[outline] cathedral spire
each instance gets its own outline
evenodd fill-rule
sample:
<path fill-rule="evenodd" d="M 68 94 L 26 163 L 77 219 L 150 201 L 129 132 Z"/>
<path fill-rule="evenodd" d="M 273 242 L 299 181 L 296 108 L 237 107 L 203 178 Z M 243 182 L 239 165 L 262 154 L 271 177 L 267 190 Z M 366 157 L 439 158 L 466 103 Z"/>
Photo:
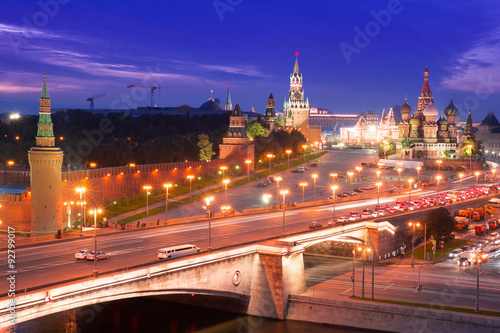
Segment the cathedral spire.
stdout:
<path fill-rule="evenodd" d="M 228 111 L 232 111 L 232 105 L 230 91 L 229 86 L 230 86 L 228 83 L 227 101 L 226 99 L 225 110 Z"/>
<path fill-rule="evenodd" d="M 47 87 L 46 79 L 47 73 L 45 73 L 44 76 L 42 92 L 41 98 L 44 99 L 50 99 Z"/>
<path fill-rule="evenodd" d="M 37 147 L 55 147 L 55 140 L 53 132 L 53 124 L 51 118 L 51 108 L 49 95 L 47 87 L 46 78 L 47 74 L 45 72 L 43 83 L 42 94 L 40 100 L 39 114 L 39 118 L 36 140 Z"/>
<path fill-rule="evenodd" d="M 299 52 L 295 52 L 296 57 L 296 61 L 295 62 L 293 74 L 298 74 L 296 75 L 300 74 L 299 69 L 298 60 L 298 56 Z"/>

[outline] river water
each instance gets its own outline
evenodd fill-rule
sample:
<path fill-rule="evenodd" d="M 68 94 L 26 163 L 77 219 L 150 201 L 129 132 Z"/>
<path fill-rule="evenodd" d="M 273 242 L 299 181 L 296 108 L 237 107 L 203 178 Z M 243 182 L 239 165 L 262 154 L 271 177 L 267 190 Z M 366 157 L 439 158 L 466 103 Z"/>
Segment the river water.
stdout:
<path fill-rule="evenodd" d="M 175 303 L 149 298 L 135 298 L 80 308 L 59 313 L 18 324 L 1 332 L 16 333 L 122 333 L 175 332 L 230 333 L 270 333 L 274 332 L 283 333 L 295 333 L 312 332 L 316 333 L 365 332 L 369 331 L 336 326 L 294 321 L 281 321 L 244 315 Z"/>

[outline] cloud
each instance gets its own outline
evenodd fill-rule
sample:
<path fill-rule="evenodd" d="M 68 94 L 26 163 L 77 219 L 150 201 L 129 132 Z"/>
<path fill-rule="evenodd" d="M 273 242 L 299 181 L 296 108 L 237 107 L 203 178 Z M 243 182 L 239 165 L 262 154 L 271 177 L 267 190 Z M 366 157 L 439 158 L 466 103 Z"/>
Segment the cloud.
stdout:
<path fill-rule="evenodd" d="M 266 77 L 268 76 L 257 70 L 253 66 L 245 65 L 234 65 L 232 66 L 222 65 L 204 64 L 200 63 L 176 60 L 171 61 L 176 64 L 176 68 L 185 70 L 186 69 L 194 69 L 212 72 L 222 72 L 242 75 L 256 77 Z"/>
<path fill-rule="evenodd" d="M 494 82 L 488 86 L 496 86 L 496 92 L 500 91 L 500 40 L 498 37 L 500 29 L 496 29 L 491 34 L 479 41 L 469 50 L 459 55 L 453 60 L 454 66 L 450 68 L 451 76 L 441 82 L 444 87 L 458 91 L 477 92 L 478 87 L 484 86 L 485 82 Z"/>

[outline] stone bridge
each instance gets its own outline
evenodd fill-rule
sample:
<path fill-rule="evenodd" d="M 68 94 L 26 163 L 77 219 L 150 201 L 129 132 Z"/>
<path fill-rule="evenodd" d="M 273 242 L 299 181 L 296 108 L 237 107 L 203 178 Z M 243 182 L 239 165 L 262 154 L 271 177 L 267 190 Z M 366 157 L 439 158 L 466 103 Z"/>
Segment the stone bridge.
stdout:
<path fill-rule="evenodd" d="M 0 300 L 0 327 L 7 327 L 13 322 L 18 323 L 55 313 L 90 305 L 123 299 L 148 296 L 183 295 L 193 304 L 203 305 L 196 301 L 209 297 L 210 301 L 209 306 L 257 316 L 279 319 L 286 319 L 289 294 L 302 294 L 306 289 L 303 254 L 306 247 L 343 236 L 357 237 L 380 251 L 389 251 L 390 238 L 395 228 L 387 222 L 376 223 L 370 222 L 362 222 L 341 227 L 337 227 L 303 233 L 276 241 L 274 245 L 256 244 L 225 249 L 210 253 L 198 254 L 175 260 L 163 261 L 145 268 L 104 275 L 98 278 L 91 278 L 39 291 Z M 12 306 L 11 300 L 15 300 L 15 307 Z"/>

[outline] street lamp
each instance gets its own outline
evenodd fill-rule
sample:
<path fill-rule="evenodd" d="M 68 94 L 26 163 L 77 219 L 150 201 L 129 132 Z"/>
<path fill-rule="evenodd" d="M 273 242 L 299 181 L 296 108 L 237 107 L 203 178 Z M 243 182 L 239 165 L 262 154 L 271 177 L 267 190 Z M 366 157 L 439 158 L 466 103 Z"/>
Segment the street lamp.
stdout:
<path fill-rule="evenodd" d="M 291 150 L 287 149 L 285 152 L 287 153 L 288 161 L 288 168 L 290 168 L 289 159 L 289 157 L 292 152 Z"/>
<path fill-rule="evenodd" d="M 330 173 L 330 177 L 332 177 L 332 182 L 335 182 L 335 178 L 338 177 L 338 173 Z"/>
<path fill-rule="evenodd" d="M 227 166 L 221 166 L 220 168 L 222 171 L 222 177 L 224 180 L 225 176 L 225 170 L 229 169 L 228 168 Z"/>
<path fill-rule="evenodd" d="M 495 181 L 495 175 L 496 169 L 492 169 L 492 176 L 493 184 Z"/>
<path fill-rule="evenodd" d="M 266 209 L 268 206 L 268 204 L 272 196 L 273 195 L 267 194 L 263 194 L 263 200 L 266 204 Z"/>
<path fill-rule="evenodd" d="M 304 201 L 305 199 L 305 195 L 304 197 L 305 191 L 305 187 L 309 185 L 308 184 L 307 182 L 302 182 L 298 185 L 302 187 L 303 191 L 303 203 L 306 201 Z"/>
<path fill-rule="evenodd" d="M 415 180 L 411 178 L 407 180 L 409 184 L 409 204 L 411 204 L 411 194 L 412 184 L 414 181 Z"/>
<path fill-rule="evenodd" d="M 477 275 L 477 282 L 476 295 L 475 312 L 479 312 L 479 285 L 480 267 L 480 262 L 481 264 L 479 252 L 477 248 L 476 250 L 475 257 L 476 261 Z"/>
<path fill-rule="evenodd" d="M 331 185 L 331 188 L 333 192 L 333 221 L 335 224 L 335 219 L 336 203 L 336 191 L 338 188 L 338 186 L 337 185 L 333 185 L 332 187 Z"/>
<path fill-rule="evenodd" d="M 363 245 L 358 247 L 358 251 L 363 252 L 363 261 L 362 280 L 362 296 L 363 300 L 365 298 L 364 289 L 365 268 L 365 253 L 367 252 L 371 252 L 371 248 L 363 244 Z"/>
<path fill-rule="evenodd" d="M 148 185 L 144 185 L 146 186 L 142 186 L 144 187 L 142 188 L 146 190 L 147 207 L 146 205 L 146 215 L 149 216 L 149 205 L 148 200 L 149 194 L 149 190 L 152 189 L 152 186 Z"/>
<path fill-rule="evenodd" d="M 190 201 L 192 201 L 192 179 L 194 179 L 194 175 L 188 175 L 187 178 L 189 179 L 190 189 Z"/>
<path fill-rule="evenodd" d="M 71 202 L 67 201 L 69 202 L 64 202 L 64 205 L 67 206 L 67 211 L 68 225 L 68 229 L 71 230 L 71 205 L 75 204 L 74 203 L 72 200 Z"/>
<path fill-rule="evenodd" d="M 352 177 L 354 173 L 351 171 L 347 172 L 347 173 L 349 177 L 350 183 L 350 190 L 349 197 L 350 199 L 348 200 L 352 200 Z"/>
<path fill-rule="evenodd" d="M 210 204 L 214 199 L 214 197 L 212 195 L 211 197 L 207 197 L 205 198 L 206 206 L 208 211 L 209 227 L 209 242 L 208 251 L 210 252 L 212 251 L 211 240 L 211 217 Z"/>
<path fill-rule="evenodd" d="M 78 187 L 77 189 L 76 187 L 76 192 L 79 193 L 81 206 L 80 212 L 82 216 L 83 220 L 80 221 L 80 237 L 84 236 L 83 235 L 83 224 L 85 224 L 85 217 L 86 215 L 84 211 L 85 206 L 84 206 L 82 198 L 83 193 L 87 192 L 85 187 Z"/>
<path fill-rule="evenodd" d="M 442 160 L 436 160 L 436 162 L 438 166 L 438 173 L 440 170 L 440 166 L 442 162 Z"/>
<path fill-rule="evenodd" d="M 276 185 L 277 195 L 277 199 L 278 201 L 279 193 L 279 182 L 283 180 L 281 176 L 277 176 L 276 178 L 275 176 Z M 278 206 L 278 202 L 277 200 L 277 204 Z"/>
<path fill-rule="evenodd" d="M 440 176 L 439 174 L 438 176 L 436 176 L 437 181 L 438 181 L 437 190 L 437 194 L 439 197 L 440 192 L 439 194 L 439 189 L 440 181 L 442 178 L 441 174 Z"/>
<path fill-rule="evenodd" d="M 467 146 L 469 149 L 469 163 L 470 161 L 469 165 L 470 163 L 469 167 L 470 171 L 472 169 L 471 164 L 472 149 L 473 145 L 472 144 L 468 144 Z"/>
<path fill-rule="evenodd" d="M 417 173 L 417 185 L 419 182 L 419 175 L 421 168 L 422 167 L 418 166 L 416 167 Z"/>
<path fill-rule="evenodd" d="M 420 227 L 420 223 L 416 223 L 410 222 L 408 224 L 412 229 L 412 261 L 411 265 L 413 269 L 414 265 L 414 243 L 415 239 L 414 235 L 415 233 L 415 229 L 416 227 Z"/>
<path fill-rule="evenodd" d="M 379 170 L 376 171 L 377 177 L 377 178 L 380 182 L 380 179 L 381 171 Z"/>
<path fill-rule="evenodd" d="M 269 161 L 269 176 L 271 173 L 271 158 L 275 156 L 271 154 L 268 154 L 266 155 Z"/>
<path fill-rule="evenodd" d="M 97 218 L 97 214 L 101 214 L 102 213 L 102 209 L 98 208 L 94 208 L 94 209 L 89 210 L 89 214 L 94 216 L 94 247 L 95 245 L 94 254 L 94 270 L 93 274 L 96 279 L 98 277 L 97 262 L 98 261 L 97 256 L 97 222 L 96 224 Z"/>
<path fill-rule="evenodd" d="M 304 157 L 304 162 L 306 162 L 306 157 L 305 156 L 306 150 L 308 146 L 306 145 L 302 145 Z"/>
<path fill-rule="evenodd" d="M 459 174 L 460 180 L 460 190 L 462 190 L 462 180 L 464 176 L 464 174 L 462 173 Z"/>
<path fill-rule="evenodd" d="M 314 203 L 316 206 L 316 180 L 318 176 L 318 174 L 312 174 L 313 181 L 314 195 Z"/>
<path fill-rule="evenodd" d="M 225 203 L 227 206 L 227 184 L 231 181 L 228 179 L 224 179 L 223 181 L 225 189 Z"/>
<path fill-rule="evenodd" d="M 399 175 L 398 176 L 398 180 L 399 194 L 401 194 L 401 186 L 400 179 L 402 168 L 401 167 L 397 168 L 397 170 Z"/>
<path fill-rule="evenodd" d="M 358 166 L 355 167 L 355 168 L 358 173 L 360 173 L 362 171 L 362 167 Z"/>
<path fill-rule="evenodd" d="M 253 162 L 250 160 L 246 160 L 245 162 L 247 165 L 247 182 L 249 182 L 249 176 L 250 168 L 250 164 Z"/>
<path fill-rule="evenodd" d="M 377 218 L 379 213 L 380 208 L 379 205 L 380 191 L 380 187 L 382 184 L 382 182 L 378 182 L 375 184 L 377 187 Z"/>
<path fill-rule="evenodd" d="M 285 233 L 285 201 L 286 203 L 285 199 L 286 195 L 290 192 L 287 190 L 281 190 L 280 193 L 281 194 L 283 195 L 283 229 L 282 234 L 284 237 Z"/>
<path fill-rule="evenodd" d="M 480 172 L 478 171 L 475 172 L 476 180 L 476 186 L 478 186 L 478 178 L 480 174 Z"/>
<path fill-rule="evenodd" d="M 165 218 L 165 224 L 169 223 L 168 222 L 168 202 L 169 192 L 169 188 L 173 186 L 171 183 L 167 183 L 163 184 L 163 186 L 166 190 L 166 201 Z"/>

